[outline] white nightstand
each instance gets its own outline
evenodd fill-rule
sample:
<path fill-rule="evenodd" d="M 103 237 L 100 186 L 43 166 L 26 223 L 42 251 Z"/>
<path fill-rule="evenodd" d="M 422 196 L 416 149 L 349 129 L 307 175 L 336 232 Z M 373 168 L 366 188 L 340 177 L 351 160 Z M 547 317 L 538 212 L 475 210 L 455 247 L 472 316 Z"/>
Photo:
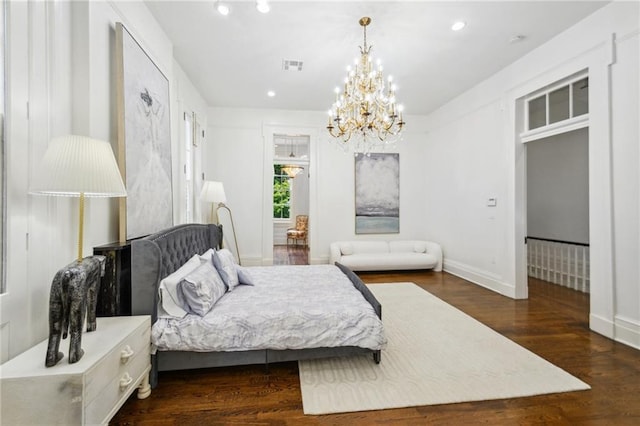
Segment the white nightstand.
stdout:
<path fill-rule="evenodd" d="M 0 366 L 1 418 L 3 424 L 106 424 L 137 387 L 139 398 L 146 398 L 152 392 L 149 385 L 150 357 L 150 316 L 131 316 L 98 318 L 96 331 L 82 333 L 82 347 L 85 353 L 81 360 L 74 364 L 68 364 L 68 352 L 69 338 L 62 340 L 60 350 L 66 355 L 55 367 L 45 368 L 47 340 L 42 342 Z"/>

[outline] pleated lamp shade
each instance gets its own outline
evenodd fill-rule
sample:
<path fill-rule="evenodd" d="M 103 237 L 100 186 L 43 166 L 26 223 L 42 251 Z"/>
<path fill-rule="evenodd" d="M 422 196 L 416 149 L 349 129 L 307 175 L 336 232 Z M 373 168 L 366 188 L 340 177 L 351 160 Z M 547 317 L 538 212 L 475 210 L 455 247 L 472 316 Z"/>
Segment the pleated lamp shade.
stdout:
<path fill-rule="evenodd" d="M 209 181 L 205 181 L 202 189 L 200 194 L 200 198 L 202 201 L 216 203 L 226 203 L 226 197 L 224 189 L 222 182 Z"/>
<path fill-rule="evenodd" d="M 77 197 L 82 194 L 86 197 L 125 197 L 127 193 L 110 143 L 82 136 L 68 135 L 51 140 L 30 189 L 30 194 Z"/>

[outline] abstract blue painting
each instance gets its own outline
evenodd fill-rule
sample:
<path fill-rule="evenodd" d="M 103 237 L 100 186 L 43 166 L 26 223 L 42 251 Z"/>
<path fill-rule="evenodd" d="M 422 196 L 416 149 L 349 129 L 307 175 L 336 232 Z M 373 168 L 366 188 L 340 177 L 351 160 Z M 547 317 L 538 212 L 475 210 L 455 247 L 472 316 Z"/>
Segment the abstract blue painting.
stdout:
<path fill-rule="evenodd" d="M 355 157 L 355 234 L 374 234 L 399 233 L 399 153 L 371 153 L 367 154 L 357 153 Z"/>

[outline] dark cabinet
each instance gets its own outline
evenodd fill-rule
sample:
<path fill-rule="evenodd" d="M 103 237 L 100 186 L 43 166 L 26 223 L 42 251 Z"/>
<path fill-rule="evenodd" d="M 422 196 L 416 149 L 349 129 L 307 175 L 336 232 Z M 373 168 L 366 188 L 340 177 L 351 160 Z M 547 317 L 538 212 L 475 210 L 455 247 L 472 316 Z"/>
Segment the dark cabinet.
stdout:
<path fill-rule="evenodd" d="M 94 255 L 102 255 L 106 257 L 105 270 L 104 278 L 102 278 L 97 301 L 96 314 L 98 317 L 121 316 L 131 315 L 131 242 L 124 243 L 113 243 L 100 246 L 94 247 L 93 252 Z"/>

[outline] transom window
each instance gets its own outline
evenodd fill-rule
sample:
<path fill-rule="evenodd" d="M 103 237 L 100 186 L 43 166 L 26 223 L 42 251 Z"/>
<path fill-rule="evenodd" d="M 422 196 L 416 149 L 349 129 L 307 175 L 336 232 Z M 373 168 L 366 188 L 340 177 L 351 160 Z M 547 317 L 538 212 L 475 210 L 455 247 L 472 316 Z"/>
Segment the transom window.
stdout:
<path fill-rule="evenodd" d="M 588 114 L 589 110 L 588 102 L 589 88 L 589 77 L 583 74 L 550 87 L 527 97 L 526 102 L 525 121 L 526 119 L 526 131 L 530 131 L 570 120 Z"/>

